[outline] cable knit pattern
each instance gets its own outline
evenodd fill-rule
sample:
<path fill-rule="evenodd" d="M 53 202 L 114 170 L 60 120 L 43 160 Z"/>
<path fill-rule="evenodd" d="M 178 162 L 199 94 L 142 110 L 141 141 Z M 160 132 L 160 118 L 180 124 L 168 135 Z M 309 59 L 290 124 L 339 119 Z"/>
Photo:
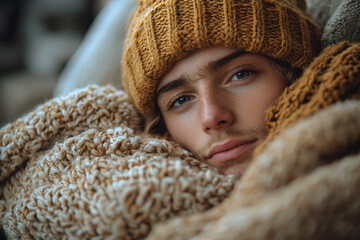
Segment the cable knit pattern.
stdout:
<path fill-rule="evenodd" d="M 79 90 L 65 97 L 55 99 L 43 105 L 17 121 L 0 129 L 1 147 L 0 224 L 10 239 L 140 239 L 147 235 L 154 224 L 173 217 L 203 211 L 220 203 L 232 191 L 234 184 L 234 177 L 220 175 L 213 169 L 193 158 L 191 154 L 182 149 L 172 142 L 138 134 L 143 121 L 130 103 L 125 93 L 109 87 L 103 88 L 92 86 L 85 89 Z"/>

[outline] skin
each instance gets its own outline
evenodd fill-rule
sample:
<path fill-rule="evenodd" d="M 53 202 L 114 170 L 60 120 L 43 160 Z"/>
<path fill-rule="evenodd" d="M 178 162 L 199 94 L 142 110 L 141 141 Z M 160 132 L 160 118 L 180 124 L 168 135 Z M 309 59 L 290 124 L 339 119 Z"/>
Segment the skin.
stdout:
<path fill-rule="evenodd" d="M 199 50 L 179 61 L 163 76 L 157 89 L 157 101 L 161 114 L 171 138 L 198 158 L 215 167 L 223 174 L 234 174 L 237 178 L 242 175 L 251 161 L 253 149 L 266 137 L 265 124 L 265 112 L 268 107 L 283 91 L 286 85 L 284 80 L 275 69 L 270 59 L 260 55 L 245 53 L 237 49 L 232 49 L 219 46 Z"/>

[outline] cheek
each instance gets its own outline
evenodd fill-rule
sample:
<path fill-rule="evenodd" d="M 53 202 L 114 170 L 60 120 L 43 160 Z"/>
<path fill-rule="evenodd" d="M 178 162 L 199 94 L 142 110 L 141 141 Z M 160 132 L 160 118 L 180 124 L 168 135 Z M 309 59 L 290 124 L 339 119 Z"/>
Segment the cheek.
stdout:
<path fill-rule="evenodd" d="M 257 100 L 264 110 L 265 110 L 281 95 L 285 88 L 285 84 L 282 79 L 278 79 L 276 82 L 275 80 L 270 82 L 266 85 L 259 91 L 259 96 L 258 94 Z"/>
<path fill-rule="evenodd" d="M 195 118 L 192 116 L 187 115 L 183 116 L 180 116 L 168 117 L 164 119 L 168 131 L 173 141 L 177 142 L 179 144 L 186 149 L 190 151 L 194 151 L 196 148 L 197 137 L 200 136 L 199 131 L 200 127 L 196 124 L 197 122 Z"/>
<path fill-rule="evenodd" d="M 265 128 L 265 113 L 267 109 L 282 93 L 285 88 L 285 82 L 279 77 L 277 76 L 272 78 L 268 78 L 260 84 L 247 93 L 246 99 L 243 103 L 244 108 L 243 111 L 247 113 L 247 116 L 245 115 L 242 116 L 249 125 L 255 125 L 260 128 Z"/>

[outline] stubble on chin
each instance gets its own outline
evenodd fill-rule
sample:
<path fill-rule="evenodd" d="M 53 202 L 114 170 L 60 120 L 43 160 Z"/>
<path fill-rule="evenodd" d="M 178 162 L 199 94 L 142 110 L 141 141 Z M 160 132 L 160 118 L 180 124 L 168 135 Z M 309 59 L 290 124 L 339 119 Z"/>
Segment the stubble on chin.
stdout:
<path fill-rule="evenodd" d="M 224 165 L 220 166 L 212 166 L 218 169 L 221 174 L 228 175 L 232 174 L 233 175 L 238 179 L 239 179 L 244 175 L 250 164 L 252 160 L 252 154 L 253 150 L 246 155 L 245 157 L 241 159 L 235 159 L 231 161 L 225 163 Z"/>

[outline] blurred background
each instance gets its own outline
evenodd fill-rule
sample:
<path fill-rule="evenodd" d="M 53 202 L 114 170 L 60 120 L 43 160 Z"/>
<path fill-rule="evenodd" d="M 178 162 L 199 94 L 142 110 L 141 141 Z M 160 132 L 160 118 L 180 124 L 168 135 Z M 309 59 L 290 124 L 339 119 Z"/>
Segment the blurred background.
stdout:
<path fill-rule="evenodd" d="M 14 120 L 28 112 L 41 103 L 59 94 L 54 94 L 55 89 L 59 84 L 59 78 L 66 72 L 74 72 L 73 68 L 64 72 L 69 61 L 79 49 L 96 18 L 110 1 L 106 0 L 0 0 L 0 127 Z M 132 0 L 111 0 L 118 3 L 127 1 L 136 2 Z M 129 15 L 128 10 L 125 15 L 126 23 Z M 94 33 L 87 38 L 95 38 Z M 80 70 L 86 73 L 86 68 Z M 125 13 L 118 12 L 117 15 Z M 103 27 L 97 25 L 98 29 Z M 124 36 L 125 28 L 122 32 Z M 92 52 L 87 50 L 82 52 Z"/>
<path fill-rule="evenodd" d="M 15 119 L 39 103 L 44 101 L 52 96 L 59 75 L 67 62 L 80 44 L 84 35 L 97 14 L 107 2 L 103 0 L 1 0 L 0 5 L 0 126 Z"/>

